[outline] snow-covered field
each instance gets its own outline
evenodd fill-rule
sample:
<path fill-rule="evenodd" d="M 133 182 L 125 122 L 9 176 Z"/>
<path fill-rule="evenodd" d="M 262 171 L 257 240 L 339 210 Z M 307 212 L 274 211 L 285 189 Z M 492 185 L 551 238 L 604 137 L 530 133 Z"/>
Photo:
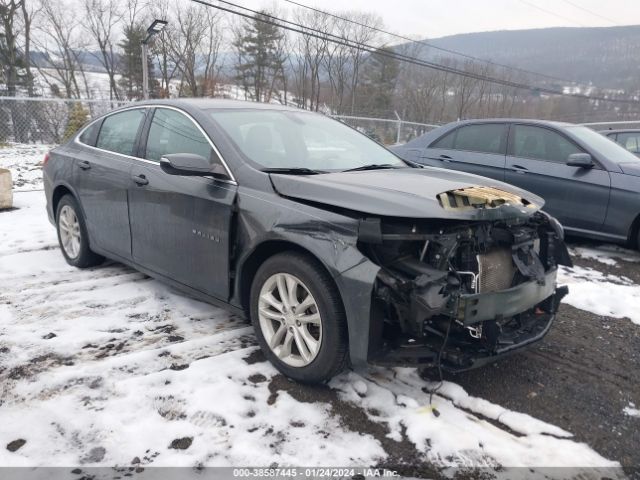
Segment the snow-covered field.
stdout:
<path fill-rule="evenodd" d="M 15 193 L 15 210 L 0 212 L 0 466 L 240 466 L 376 466 L 389 459 L 388 441 L 410 443 L 417 458 L 436 467 L 602 467 L 608 476 L 618 476 L 617 463 L 604 458 L 589 446 L 574 440 L 571 433 L 532 417 L 468 395 L 460 385 L 445 381 L 430 400 L 429 391 L 438 386 L 420 378 L 414 369 L 375 369 L 341 374 L 326 388 L 314 389 L 290 383 L 258 355 L 251 327 L 228 312 L 189 298 L 140 273 L 114 262 L 82 272 L 67 265 L 60 254 L 54 229 L 47 220 L 43 191 Z M 563 270 L 562 279 L 573 290 L 566 302 L 587 310 L 605 309 L 608 316 L 625 316 L 640 324 L 640 299 L 628 280 L 577 267 Z M 363 422 L 381 426 L 384 435 L 376 435 L 346 416 L 356 414 Z M 596 293 L 600 296 L 625 296 L 602 307 L 590 301 Z M 637 415 L 635 405 L 629 404 L 627 415 Z M 598 471 L 586 470 L 584 478 L 592 478 Z M 29 187 L 39 186 L 34 172 Z M 30 152 L 34 159 L 44 152 Z"/>
<path fill-rule="evenodd" d="M 29 190 L 42 188 L 42 179 L 41 164 L 46 153 L 54 147 L 50 145 L 32 144 L 9 144 L 5 146 L 0 145 L 0 168 L 9 169 L 11 172 L 15 191 Z"/>

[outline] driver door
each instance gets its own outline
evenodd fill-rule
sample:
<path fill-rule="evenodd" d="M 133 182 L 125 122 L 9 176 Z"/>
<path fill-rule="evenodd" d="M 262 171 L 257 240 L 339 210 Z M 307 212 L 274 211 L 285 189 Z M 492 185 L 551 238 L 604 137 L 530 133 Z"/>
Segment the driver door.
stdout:
<path fill-rule="evenodd" d="M 181 111 L 159 106 L 150 116 L 143 138 L 142 147 L 144 160 L 137 162 L 132 169 L 129 196 L 133 259 L 142 266 L 202 292 L 227 301 L 229 293 L 230 228 L 233 216 L 232 207 L 235 200 L 237 187 L 235 182 L 217 180 L 210 177 L 198 177 L 170 175 L 161 170 L 159 160 L 164 154 L 181 153 L 194 153 L 214 161 L 219 161 L 206 134 L 192 118 Z"/>

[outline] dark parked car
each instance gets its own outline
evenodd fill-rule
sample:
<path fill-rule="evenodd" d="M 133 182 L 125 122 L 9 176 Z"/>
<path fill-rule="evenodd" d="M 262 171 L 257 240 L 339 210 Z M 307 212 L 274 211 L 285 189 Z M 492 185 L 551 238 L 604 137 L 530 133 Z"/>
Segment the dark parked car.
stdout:
<path fill-rule="evenodd" d="M 587 127 L 558 122 L 506 119 L 456 121 L 438 128 L 399 147 L 394 147 L 394 151 L 403 158 L 423 164 L 468 172 L 503 181 L 535 193 L 545 199 L 545 210 L 560 221 L 568 232 L 577 235 L 621 243 L 640 244 L 640 159 L 620 146 Z"/>
<path fill-rule="evenodd" d="M 613 140 L 635 155 L 640 156 L 640 129 L 611 129 L 609 130 L 599 132 L 612 140 Z"/>
<path fill-rule="evenodd" d="M 454 370 L 468 369 L 541 339 L 549 329 L 565 290 L 556 286 L 557 265 L 569 262 L 560 223 L 540 210 L 544 202 L 535 195 L 491 179 L 408 164 L 359 132 L 321 115 L 280 106 L 205 99 L 144 102 L 112 112 L 88 124 L 71 141 L 51 151 L 43 170 L 49 217 L 57 227 L 62 253 L 69 264 L 82 268 L 97 265 L 106 257 L 132 266 L 190 294 L 251 318 L 263 353 L 286 375 L 302 381 L 324 381 L 348 364 L 437 365 Z"/>

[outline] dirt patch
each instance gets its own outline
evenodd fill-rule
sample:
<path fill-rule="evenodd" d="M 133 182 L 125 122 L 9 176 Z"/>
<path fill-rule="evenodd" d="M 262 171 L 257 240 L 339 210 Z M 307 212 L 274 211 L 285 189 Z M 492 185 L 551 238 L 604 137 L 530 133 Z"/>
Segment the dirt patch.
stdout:
<path fill-rule="evenodd" d="M 250 382 L 255 384 L 264 382 L 268 379 L 263 375 L 258 373 L 256 374 L 254 374 L 248 377 L 248 379 Z"/>
<path fill-rule="evenodd" d="M 446 478 L 437 467 L 429 463 L 424 462 L 424 455 L 416 450 L 414 444 L 407 439 L 403 430 L 401 442 L 396 441 L 387 437 L 390 432 L 384 424 L 375 422 L 370 419 L 364 410 L 348 402 L 341 400 L 335 390 L 323 385 L 305 385 L 291 381 L 282 375 L 276 375 L 270 380 L 269 387 L 271 394 L 269 401 L 272 404 L 276 402 L 279 392 L 286 392 L 299 402 L 313 403 L 320 402 L 328 404 L 330 408 L 330 414 L 336 418 L 344 428 L 364 434 L 370 434 L 379 441 L 388 455 L 387 459 L 374 467 L 394 470 L 403 476 L 438 479 Z"/>
<path fill-rule="evenodd" d="M 168 448 L 175 449 L 184 450 L 188 449 L 191 445 L 193 441 L 193 437 L 181 437 L 183 438 L 174 439 L 171 443 Z"/>
<path fill-rule="evenodd" d="M 17 439 L 10 442 L 6 445 L 6 449 L 11 452 L 15 452 L 16 451 L 26 444 L 26 440 L 22 439 Z"/>
<path fill-rule="evenodd" d="M 640 327 L 627 320 L 604 317 L 563 304 L 553 327 L 542 342 L 523 352 L 514 355 L 485 368 L 445 377 L 465 388 L 470 395 L 481 397 L 510 409 L 528 414 L 572 432 L 578 441 L 585 442 L 604 457 L 621 462 L 623 466 L 630 468 L 640 465 L 640 419 L 628 417 L 622 410 L 631 402 L 640 403 Z"/>
<path fill-rule="evenodd" d="M 63 365 L 70 366 L 75 365 L 71 357 L 62 357 L 52 353 L 41 355 L 30 360 L 28 363 L 14 367 L 9 371 L 8 376 L 9 379 L 16 380 L 28 378 L 52 368 Z"/>
<path fill-rule="evenodd" d="M 244 361 L 248 364 L 250 365 L 266 361 L 266 359 L 261 349 L 256 349 L 250 354 L 246 357 L 244 357 Z"/>

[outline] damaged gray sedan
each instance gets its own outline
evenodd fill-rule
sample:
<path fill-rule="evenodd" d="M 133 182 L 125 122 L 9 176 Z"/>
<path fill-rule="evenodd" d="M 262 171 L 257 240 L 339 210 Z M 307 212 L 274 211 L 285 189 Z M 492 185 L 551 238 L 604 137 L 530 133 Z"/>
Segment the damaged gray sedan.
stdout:
<path fill-rule="evenodd" d="M 324 382 L 349 365 L 437 366 L 454 372 L 474 368 L 541 339 L 549 330 L 566 289 L 556 285 L 557 265 L 570 263 L 560 223 L 540 210 L 544 202 L 535 195 L 491 179 L 407 163 L 357 131 L 321 115 L 285 107 L 242 102 L 200 99 L 136 103 L 92 121 L 67 143 L 50 152 L 43 168 L 49 218 L 56 225 L 62 253 L 69 264 L 82 268 L 97 266 L 106 257 L 131 266 L 195 297 L 250 318 L 265 356 L 285 375 L 304 382 Z"/>

